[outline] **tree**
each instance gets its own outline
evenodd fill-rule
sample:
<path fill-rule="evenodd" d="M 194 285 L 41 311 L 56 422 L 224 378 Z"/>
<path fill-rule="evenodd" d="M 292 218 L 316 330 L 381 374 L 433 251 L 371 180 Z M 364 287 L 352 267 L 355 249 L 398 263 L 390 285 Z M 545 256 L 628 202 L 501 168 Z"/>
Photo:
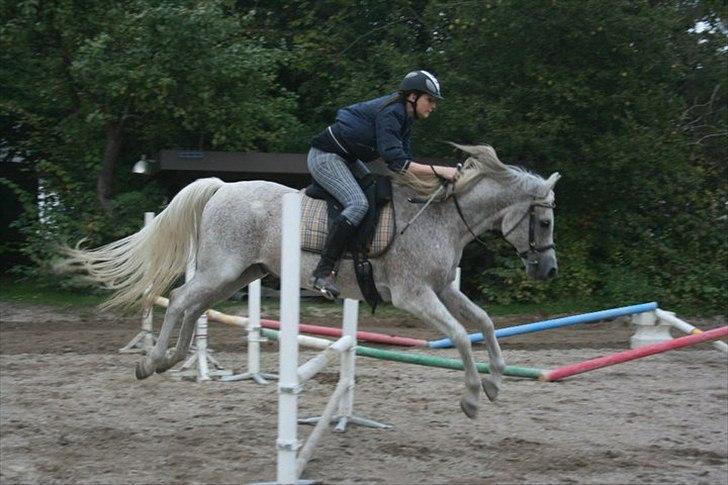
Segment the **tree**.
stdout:
<path fill-rule="evenodd" d="M 127 135 L 149 139 L 158 137 L 154 131 L 176 132 L 169 137 L 181 142 L 185 136 L 201 140 L 200 145 L 236 149 L 264 148 L 277 144 L 295 120 L 289 114 L 295 106 L 295 97 L 276 85 L 276 65 L 284 58 L 281 50 L 261 47 L 245 31 L 247 19 L 232 12 L 225 1 L 163 1 L 83 2 L 58 0 L 41 4 L 33 1 L 3 3 L 3 17 L 10 19 L 3 31 L 3 85 L 8 87 L 1 104 L 15 124 L 33 133 L 26 138 L 25 157 L 58 165 L 78 164 L 80 151 L 89 151 L 86 168 L 96 173 L 96 190 L 99 202 L 108 212 L 113 194 L 114 173 Z M 34 136 L 51 142 L 43 147 Z"/>

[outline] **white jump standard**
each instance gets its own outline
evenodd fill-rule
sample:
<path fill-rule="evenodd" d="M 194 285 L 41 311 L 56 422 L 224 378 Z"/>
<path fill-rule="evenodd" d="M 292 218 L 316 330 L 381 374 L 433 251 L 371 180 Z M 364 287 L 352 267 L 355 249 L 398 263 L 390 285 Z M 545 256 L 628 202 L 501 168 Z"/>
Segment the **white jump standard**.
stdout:
<path fill-rule="evenodd" d="M 354 381 L 354 350 L 356 343 L 356 313 L 351 312 L 356 306 L 348 303 L 343 336 L 321 353 L 299 367 L 298 362 L 298 334 L 300 299 L 300 227 L 301 197 L 299 193 L 285 194 L 282 199 L 281 291 L 281 324 L 279 348 L 279 391 L 277 454 L 277 484 L 313 483 L 298 480 L 311 456 L 318 441 L 334 416 L 337 407 L 344 413 L 338 427 L 343 430 L 347 422 L 359 421 L 351 415 Z M 314 429 L 303 447 L 297 438 L 298 414 L 298 395 L 302 389 L 301 384 L 312 377 L 325 366 L 333 356 L 341 356 L 342 368 L 337 385 Z"/>
<path fill-rule="evenodd" d="M 343 329 L 342 336 L 350 336 L 353 343 L 340 354 L 340 379 L 348 383 L 341 398 L 337 415 L 328 419 L 332 423 L 336 423 L 335 432 L 344 432 L 349 423 L 361 426 L 383 429 L 390 428 L 392 426 L 353 414 L 353 407 L 355 383 L 355 365 L 357 341 L 358 300 L 344 299 L 344 306 Z M 322 420 L 323 416 L 299 419 L 300 424 L 317 424 Z M 298 340 L 300 345 L 304 345 L 299 335 Z"/>
<path fill-rule="evenodd" d="M 259 384 L 267 384 L 269 380 L 275 380 L 279 378 L 276 374 L 268 373 L 264 373 L 260 371 L 260 344 L 269 340 L 261 336 L 261 280 L 258 279 L 250 283 L 248 287 L 248 314 L 247 339 L 248 371 L 244 373 L 220 377 L 222 381 L 229 381 L 252 380 Z"/>
<path fill-rule="evenodd" d="M 224 369 L 219 362 L 210 355 L 210 351 L 207 344 L 208 326 L 208 315 L 204 311 L 195 324 L 195 331 L 194 344 L 191 350 L 192 353 L 179 369 L 172 369 L 169 371 L 172 376 L 180 378 L 194 378 L 197 382 L 208 381 L 212 379 L 232 375 L 232 370 Z M 193 278 L 196 267 L 195 253 L 196 249 L 192 244 L 185 275 L 185 280 L 188 282 Z"/>

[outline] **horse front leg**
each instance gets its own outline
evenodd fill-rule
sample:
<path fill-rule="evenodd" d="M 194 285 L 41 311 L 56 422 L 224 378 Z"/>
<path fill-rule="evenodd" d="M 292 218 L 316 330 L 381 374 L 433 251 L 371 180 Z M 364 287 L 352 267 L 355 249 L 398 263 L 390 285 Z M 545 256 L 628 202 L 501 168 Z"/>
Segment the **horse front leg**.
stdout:
<path fill-rule="evenodd" d="M 477 416 L 481 382 L 476 368 L 471 346 L 466 330 L 450 313 L 431 288 L 421 287 L 414 289 L 408 289 L 404 291 L 393 291 L 392 300 L 394 305 L 412 314 L 424 322 L 429 324 L 448 337 L 455 343 L 463 362 L 465 374 L 465 390 L 460 402 L 462 411 L 472 420 Z"/>
<path fill-rule="evenodd" d="M 494 324 L 488 314 L 461 292 L 452 286 L 449 286 L 438 295 L 447 308 L 461 323 L 472 322 L 476 324 L 483 334 L 490 364 L 490 375 L 483 377 L 482 386 L 490 402 L 495 400 L 501 388 L 502 376 L 505 369 L 505 362 L 498 342 L 495 336 Z"/>

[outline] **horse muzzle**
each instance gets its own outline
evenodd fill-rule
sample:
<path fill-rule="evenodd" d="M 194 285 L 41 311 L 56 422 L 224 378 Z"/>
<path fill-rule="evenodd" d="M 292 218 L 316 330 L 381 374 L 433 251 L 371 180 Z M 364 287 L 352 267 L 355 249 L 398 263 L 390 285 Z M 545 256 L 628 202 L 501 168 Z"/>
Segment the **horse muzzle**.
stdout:
<path fill-rule="evenodd" d="M 552 251 L 551 254 L 538 253 L 529 255 L 530 257 L 524 260 L 527 274 L 532 278 L 543 281 L 555 278 L 558 272 L 558 264 L 554 254 Z"/>

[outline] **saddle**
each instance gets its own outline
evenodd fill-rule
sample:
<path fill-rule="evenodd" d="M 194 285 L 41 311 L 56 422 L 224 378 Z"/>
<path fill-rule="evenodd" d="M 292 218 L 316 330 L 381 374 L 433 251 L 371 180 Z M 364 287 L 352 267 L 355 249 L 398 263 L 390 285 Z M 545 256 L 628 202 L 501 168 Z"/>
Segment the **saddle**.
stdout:
<path fill-rule="evenodd" d="M 349 244 L 342 259 L 353 260 L 357 281 L 365 301 L 372 307 L 372 314 L 382 300 L 374 284 L 372 267 L 369 258 L 381 256 L 387 252 L 393 242 L 396 232 L 395 214 L 392 200 L 391 179 L 381 175 L 369 174 L 358 181 L 369 203 L 369 210 Z M 339 202 L 322 187 L 314 181 L 310 186 L 303 190 L 301 236 L 303 250 L 318 253 L 322 252 L 333 220 L 340 214 L 343 208 Z"/>

